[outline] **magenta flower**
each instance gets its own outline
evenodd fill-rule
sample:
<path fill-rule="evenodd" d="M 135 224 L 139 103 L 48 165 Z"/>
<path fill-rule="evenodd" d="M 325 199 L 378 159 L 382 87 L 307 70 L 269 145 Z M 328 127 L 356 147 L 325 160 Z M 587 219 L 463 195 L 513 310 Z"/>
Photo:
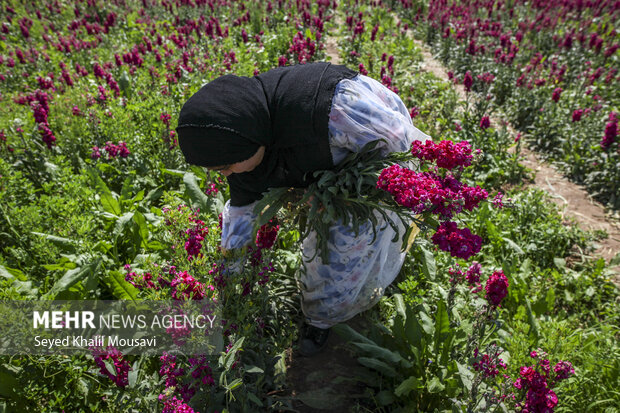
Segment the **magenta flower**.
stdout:
<path fill-rule="evenodd" d="M 53 146 L 56 140 L 55 136 L 49 127 L 50 126 L 46 123 L 40 123 L 38 127 L 39 131 L 41 132 L 42 138 L 42 139 L 49 149 Z"/>
<path fill-rule="evenodd" d="M 411 154 L 419 159 L 433 162 L 434 160 L 440 168 L 451 169 L 459 166 L 464 167 L 470 166 L 473 158 L 471 145 L 467 141 L 455 142 L 445 140 L 435 144 L 432 140 L 428 140 L 423 143 L 420 141 L 414 141 L 411 146 Z"/>
<path fill-rule="evenodd" d="M 438 246 L 441 250 L 449 252 L 451 256 L 462 258 L 466 260 L 480 251 L 482 244 L 482 238 L 476 235 L 472 234 L 469 228 L 458 229 L 456 222 L 446 221 L 439 226 L 436 232 L 432 237 L 432 242 Z"/>
<path fill-rule="evenodd" d="M 561 93 L 563 92 L 562 88 L 558 87 L 554 89 L 554 90 L 552 93 L 552 98 L 553 102 L 557 103 L 559 101 Z"/>
<path fill-rule="evenodd" d="M 130 153 L 129 149 L 127 147 L 125 142 L 124 141 L 120 141 L 117 146 L 118 154 L 121 158 L 127 158 Z"/>
<path fill-rule="evenodd" d="M 163 402 L 163 406 L 162 413 L 195 413 L 195 411 L 181 400 L 176 398 L 174 395 L 171 399 L 165 397 L 165 395 L 161 394 L 159 396 L 159 401 Z"/>
<path fill-rule="evenodd" d="M 508 292 L 508 288 L 509 284 L 507 279 L 503 271 L 499 270 L 494 272 L 488 279 L 485 287 L 486 291 L 486 297 L 490 304 L 495 307 L 499 305 Z"/>
<path fill-rule="evenodd" d="M 480 279 L 481 271 L 481 265 L 476 261 L 474 261 L 470 267 L 468 269 L 466 273 L 466 277 L 467 283 L 471 286 L 475 286 L 479 283 Z"/>
<path fill-rule="evenodd" d="M 173 387 L 177 386 L 177 378 L 184 375 L 185 373 L 184 369 L 178 365 L 177 360 L 177 356 L 164 352 L 160 358 L 161 366 L 159 372 L 160 376 L 165 377 L 165 387 Z"/>
<path fill-rule="evenodd" d="M 609 116 L 609 121 L 606 125 L 605 129 L 604 136 L 600 144 L 602 149 L 608 149 L 615 140 L 617 136 L 618 132 L 618 119 L 614 112 L 611 112 Z"/>
<path fill-rule="evenodd" d="M 177 273 L 170 286 L 173 289 L 172 296 L 175 300 L 185 300 L 189 299 L 200 300 L 204 298 L 204 285 L 192 277 L 186 270 L 180 273 Z"/>
<path fill-rule="evenodd" d="M 572 118 L 572 122 L 577 122 L 581 120 L 583 113 L 584 115 L 584 110 L 582 109 L 576 109 L 573 111 Z"/>
<path fill-rule="evenodd" d="M 465 89 L 467 92 L 471 91 L 471 88 L 473 84 L 473 79 L 472 75 L 470 71 L 467 71 L 464 76 L 463 84 Z"/>
<path fill-rule="evenodd" d="M 477 76 L 478 79 L 485 83 L 490 84 L 495 80 L 495 76 L 489 72 L 486 72 L 482 74 Z"/>
<path fill-rule="evenodd" d="M 563 380 L 567 378 L 571 375 L 575 374 L 575 371 L 571 363 L 567 361 L 559 361 L 554 367 L 553 369 L 556 374 L 556 380 Z"/>
<path fill-rule="evenodd" d="M 490 120 L 488 116 L 483 116 L 480 121 L 480 128 L 484 130 L 490 127 Z"/>
<path fill-rule="evenodd" d="M 473 363 L 474 370 L 480 371 L 485 378 L 494 377 L 498 375 L 500 367 L 504 369 L 507 367 L 503 360 L 497 357 L 497 363 L 492 356 L 491 358 L 488 354 L 484 354 L 479 361 Z"/>
<path fill-rule="evenodd" d="M 200 251 L 202 247 L 202 242 L 208 233 L 208 228 L 197 225 L 196 227 L 187 229 L 185 232 L 188 236 L 188 240 L 186 241 L 184 246 L 186 251 L 188 255 L 188 260 L 190 261 L 194 258 L 200 255 Z"/>
<path fill-rule="evenodd" d="M 119 387 L 124 388 L 129 384 L 128 379 L 128 373 L 131 369 L 131 368 L 127 360 L 125 360 L 121 352 L 113 347 L 109 347 L 105 350 L 96 347 L 91 349 L 95 362 L 100 369 L 100 373 L 110 379 Z M 108 370 L 104 360 L 110 360 L 113 364 L 114 374 Z"/>
<path fill-rule="evenodd" d="M 454 213 L 459 213 L 464 209 L 470 210 L 477 206 L 480 201 L 486 198 L 487 193 L 478 187 L 474 188 L 468 187 L 450 175 L 443 178 L 428 172 L 418 173 L 398 165 L 392 165 L 382 171 L 377 182 L 377 188 L 384 190 L 393 196 L 395 202 L 417 213 L 428 211 L 446 218 L 452 217 Z"/>

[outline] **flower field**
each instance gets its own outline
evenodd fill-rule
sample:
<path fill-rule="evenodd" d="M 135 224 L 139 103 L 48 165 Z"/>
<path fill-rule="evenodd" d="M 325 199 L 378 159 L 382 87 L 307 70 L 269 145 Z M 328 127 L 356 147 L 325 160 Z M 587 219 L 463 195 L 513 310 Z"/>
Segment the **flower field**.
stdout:
<path fill-rule="evenodd" d="M 602 234 L 586 232 L 567 220 L 541 189 L 523 187 L 531 172 L 519 163 L 522 144 L 537 149 L 610 208 L 620 209 L 620 158 L 618 132 L 618 3 L 613 1 L 371 1 L 91 0 L 25 2 L 10 0 L 1 3 L 0 21 L 0 300 L 211 300 L 221 307 L 224 348 L 219 354 L 130 356 L 108 346 L 84 355 L 0 355 L 0 412 L 261 412 L 265 411 L 448 412 L 506 411 L 527 412 L 620 412 L 620 304 L 611 265 L 591 252 Z M 416 126 L 435 140 L 415 144 L 408 153 L 373 163 L 381 166 L 364 175 L 351 168 L 324 175 L 314 189 L 334 197 L 315 197 L 311 208 L 303 198 L 263 218 L 254 245 L 241 251 L 222 251 L 220 214 L 229 195 L 226 180 L 216 172 L 186 165 L 175 137 L 176 118 L 184 102 L 205 83 L 227 73 L 252 76 L 278 66 L 328 60 L 326 39 L 334 38 L 343 64 L 376 79 L 400 95 Z M 371 182 L 366 192 L 352 191 L 363 201 L 377 200 L 415 214 L 420 233 L 412 232 L 405 266 L 378 305 L 360 315 L 366 326 L 361 331 L 343 323 L 334 328 L 364 373 L 342 372 L 340 379 L 358 384 L 364 392 L 323 399 L 288 379 L 302 316 L 296 274 L 301 262 L 300 242 L 306 226 L 333 221 L 341 209 L 352 208 L 357 226 L 370 220 L 366 204 L 338 208 L 338 198 L 347 179 Z M 422 54 L 411 35 L 427 42 L 467 91 L 467 100 L 460 101 L 452 85 L 422 70 Z M 419 164 L 417 172 L 396 163 L 406 158 Z M 516 138 L 508 132 L 508 122 L 520 133 Z M 490 122 L 499 115 L 506 123 Z"/>
<path fill-rule="evenodd" d="M 453 71 L 454 81 L 486 97 L 490 102 L 490 110 L 496 109 L 521 132 L 524 138 L 577 182 L 586 186 L 599 201 L 615 209 L 620 207 L 618 125 L 620 66 L 619 61 L 620 35 L 617 31 L 620 14 L 618 3 L 614 1 L 585 2 L 581 1 L 490 2 L 468 1 L 431 1 L 427 4 L 402 0 L 401 13 L 420 37 L 430 44 L 443 62 Z"/>

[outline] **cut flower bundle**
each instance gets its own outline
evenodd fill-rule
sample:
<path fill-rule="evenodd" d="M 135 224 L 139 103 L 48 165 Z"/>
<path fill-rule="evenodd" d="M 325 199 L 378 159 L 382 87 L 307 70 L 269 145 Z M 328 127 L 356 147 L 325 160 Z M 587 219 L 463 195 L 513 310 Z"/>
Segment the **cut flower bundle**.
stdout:
<path fill-rule="evenodd" d="M 377 147 L 377 141 L 367 144 L 360 152 L 349 155 L 335 170 L 319 171 L 313 173 L 314 180 L 306 190 L 295 188 L 275 188 L 268 191 L 254 209 L 259 215 L 257 226 L 265 224 L 283 207 L 293 212 L 293 221 L 300 224 L 302 239 L 312 231 L 317 232 L 318 250 L 323 262 L 327 262 L 327 247 L 330 226 L 335 223 L 350 225 L 355 233 L 359 234 L 360 226 L 370 222 L 376 235 L 380 216 L 397 232 L 394 242 L 401 236 L 404 249 L 410 242 L 410 237 L 415 226 L 423 230 L 435 229 L 435 234 L 430 239 L 441 249 L 466 260 L 479 252 L 482 245 L 482 239 L 467 228 L 461 229 L 453 220 L 456 215 L 464 211 L 471 211 L 488 198 L 488 192 L 478 186 L 470 187 L 460 181 L 463 170 L 472 164 L 479 151 L 474 152 L 468 142 L 441 141 L 437 143 L 427 140 L 426 142 L 414 141 L 409 152 L 401 153 L 391 153 L 384 157 Z M 408 229 L 403 235 L 387 211 L 393 211 Z"/>

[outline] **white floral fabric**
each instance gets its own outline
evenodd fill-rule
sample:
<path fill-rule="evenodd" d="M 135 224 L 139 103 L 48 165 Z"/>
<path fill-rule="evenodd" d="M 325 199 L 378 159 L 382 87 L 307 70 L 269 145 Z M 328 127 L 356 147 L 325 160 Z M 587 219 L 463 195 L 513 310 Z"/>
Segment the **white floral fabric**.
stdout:
<path fill-rule="evenodd" d="M 302 294 L 302 309 L 309 324 L 321 328 L 326 328 L 349 319 L 376 304 L 386 288 L 394 279 L 402 266 L 405 257 L 400 242 L 392 242 L 395 232 L 378 214 L 379 224 L 375 240 L 370 222 L 361 227 L 357 237 L 351 228 L 336 223 L 332 226 L 328 243 L 329 263 L 324 264 L 316 252 L 317 244 L 316 233 L 311 233 L 302 242 L 302 265 L 298 276 Z M 334 164 L 338 165 L 350 152 L 358 152 L 366 143 L 383 138 L 388 142 L 380 142 L 378 147 L 385 153 L 407 151 L 414 140 L 425 140 L 431 138 L 414 126 L 403 102 L 396 94 L 375 80 L 361 74 L 351 79 L 339 81 L 335 91 L 329 121 L 329 142 Z M 252 224 L 255 217 L 252 212 L 255 203 L 240 207 L 232 207 L 228 201 L 223 211 L 222 248 L 241 248 L 252 241 Z M 392 213 L 392 221 L 400 223 L 399 219 Z M 400 235 L 405 230 L 401 226 Z"/>

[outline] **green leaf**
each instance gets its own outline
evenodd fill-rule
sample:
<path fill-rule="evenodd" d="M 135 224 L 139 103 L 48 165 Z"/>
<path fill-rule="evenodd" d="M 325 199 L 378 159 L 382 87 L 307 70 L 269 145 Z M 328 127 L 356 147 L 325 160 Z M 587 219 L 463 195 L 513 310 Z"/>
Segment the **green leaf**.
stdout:
<path fill-rule="evenodd" d="M 138 225 L 139 233 L 142 240 L 142 245 L 146 245 L 148 241 L 149 232 L 144 215 L 137 211 L 133 214 L 133 218 L 134 222 Z"/>
<path fill-rule="evenodd" d="M 440 300 L 438 303 L 438 307 L 435 316 L 435 325 L 434 334 L 435 348 L 438 353 L 441 344 L 444 340 L 446 336 L 450 333 L 450 323 L 449 319 L 446 305 L 444 301 Z"/>
<path fill-rule="evenodd" d="M 250 392 L 248 392 L 247 395 L 249 400 L 251 401 L 260 407 L 263 407 L 263 403 L 262 402 L 254 393 Z"/>
<path fill-rule="evenodd" d="M 438 377 L 434 376 L 428 383 L 427 381 L 427 389 L 429 393 L 438 393 L 442 392 L 445 388 L 445 386 Z"/>
<path fill-rule="evenodd" d="M 394 294 L 393 297 L 395 306 L 396 314 L 402 317 L 403 321 L 407 319 L 406 313 L 406 309 L 405 305 L 404 300 L 401 294 Z"/>
<path fill-rule="evenodd" d="M 19 270 L 7 267 L 0 265 L 0 276 L 2 277 L 10 280 L 16 278 L 25 281 L 27 280 L 27 277 Z"/>
<path fill-rule="evenodd" d="M 423 272 L 430 281 L 434 281 L 436 277 L 436 264 L 435 259 L 433 253 L 422 246 L 419 247 L 423 254 L 421 262 Z"/>
<path fill-rule="evenodd" d="M 15 372 L 8 369 L 3 365 L 0 365 L 0 396 L 7 398 L 16 398 L 17 396 L 16 390 L 20 390 L 20 386 L 16 376 L 18 376 Z"/>
<path fill-rule="evenodd" d="M 44 299 L 52 299 L 62 292 L 69 290 L 74 285 L 83 280 L 85 280 L 96 272 L 102 260 L 101 258 L 98 258 L 93 261 L 83 266 L 67 271 L 62 278 L 57 281 L 48 292 L 44 295 Z"/>
<path fill-rule="evenodd" d="M 530 329 L 530 335 L 532 335 L 538 340 L 540 336 L 539 330 L 540 331 L 538 322 L 533 313 L 529 299 L 525 296 L 525 301 Z"/>
<path fill-rule="evenodd" d="M 408 395 L 412 390 L 416 390 L 421 387 L 421 381 L 416 377 L 413 376 L 406 379 L 398 386 L 396 388 L 394 392 L 396 396 L 400 397 Z"/>
<path fill-rule="evenodd" d="M 377 371 L 386 376 L 393 378 L 397 376 L 396 370 L 392 367 L 381 361 L 372 358 L 364 357 L 358 357 L 358 362 L 363 365 Z"/>
<path fill-rule="evenodd" d="M 128 372 L 128 384 L 129 388 L 133 388 L 134 387 L 137 380 L 138 372 L 138 370 L 134 368 Z"/>
<path fill-rule="evenodd" d="M 107 185 L 105 183 L 101 178 L 96 170 L 92 168 L 88 168 L 86 171 L 90 177 L 94 182 L 94 186 L 96 191 L 100 197 L 100 200 L 104 210 L 108 212 L 117 216 L 121 216 L 121 208 L 117 200 L 113 196 Z"/>
<path fill-rule="evenodd" d="M 142 201 L 142 205 L 148 208 L 152 202 L 160 198 L 164 191 L 163 185 L 158 187 L 148 192 Z"/>
<path fill-rule="evenodd" d="M 515 253 L 519 255 L 523 255 L 525 254 L 521 247 L 512 240 L 508 238 L 504 237 L 503 236 L 503 240 L 512 248 Z"/>
<path fill-rule="evenodd" d="M 356 346 L 373 357 L 382 359 L 386 361 L 394 364 L 401 363 L 406 368 L 412 367 L 410 363 L 399 354 L 398 352 L 392 351 L 374 344 L 363 343 L 359 343 L 353 342 L 352 344 Z"/>
<path fill-rule="evenodd" d="M 474 373 L 472 371 L 468 370 L 466 366 L 458 362 L 456 362 L 459 374 L 459 375 L 464 386 L 467 390 L 469 393 L 471 390 L 474 377 Z"/>
<path fill-rule="evenodd" d="M 361 334 L 356 331 L 351 327 L 345 324 L 337 324 L 330 329 L 342 337 L 350 341 L 355 341 L 372 345 L 376 345 L 376 343 L 370 339 Z"/>
<path fill-rule="evenodd" d="M 230 383 L 226 387 L 228 391 L 231 391 L 238 387 L 242 385 L 242 383 L 243 383 L 241 378 L 237 378 Z"/>
<path fill-rule="evenodd" d="M 236 353 L 240 350 L 243 343 L 245 339 L 245 337 L 241 337 L 240 339 L 236 341 L 229 351 L 224 355 L 223 356 L 223 363 L 226 371 L 230 370 L 231 366 L 235 362 L 236 358 Z"/>
<path fill-rule="evenodd" d="M 31 232 L 32 234 L 40 236 L 48 240 L 65 252 L 74 253 L 76 252 L 76 246 L 82 243 L 78 240 L 74 240 L 43 233 L 37 232 Z"/>
<path fill-rule="evenodd" d="M 312 409 L 323 410 L 328 410 L 332 411 L 343 403 L 344 399 L 344 395 L 339 393 L 335 393 L 332 387 L 308 390 L 299 394 L 297 397 L 301 402 Z"/>
<path fill-rule="evenodd" d="M 115 298 L 122 300 L 129 300 L 136 301 L 139 290 L 128 282 L 120 272 L 116 271 L 109 271 L 103 278 L 104 283 L 108 286 L 112 293 Z"/>
<path fill-rule="evenodd" d="M 119 236 L 123 234 L 127 226 L 129 226 L 133 220 L 134 212 L 132 211 L 133 212 L 128 212 L 124 214 L 119 218 L 117 220 L 115 224 L 115 227 L 114 232 L 116 236 Z"/>
<path fill-rule="evenodd" d="M 185 185 L 188 194 L 194 206 L 200 208 L 201 211 L 208 211 L 209 198 L 204 194 L 199 185 L 195 174 L 191 172 L 186 172 L 183 177 L 183 181 Z"/>
<path fill-rule="evenodd" d="M 387 390 L 382 390 L 375 396 L 377 400 L 378 403 L 382 406 L 387 406 L 395 402 L 396 401 L 391 391 Z"/>
<path fill-rule="evenodd" d="M 260 374 L 264 373 L 264 370 L 259 367 L 255 366 L 248 366 L 245 368 L 245 372 L 248 373 L 260 373 Z"/>

